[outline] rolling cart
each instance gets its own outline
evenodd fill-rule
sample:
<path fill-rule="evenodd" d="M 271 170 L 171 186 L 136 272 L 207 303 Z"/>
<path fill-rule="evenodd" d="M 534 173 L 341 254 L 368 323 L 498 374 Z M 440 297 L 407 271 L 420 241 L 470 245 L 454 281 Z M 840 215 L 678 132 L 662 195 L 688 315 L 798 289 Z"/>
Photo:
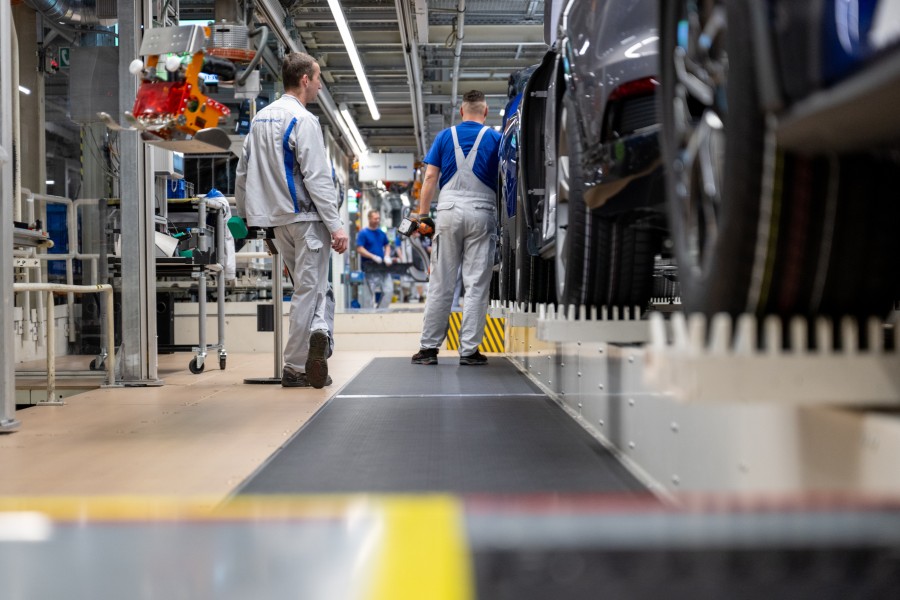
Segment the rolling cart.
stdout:
<path fill-rule="evenodd" d="M 157 257 L 156 262 L 157 277 L 191 278 L 197 280 L 198 313 L 198 345 L 167 344 L 158 346 L 160 351 L 193 351 L 195 355 L 188 365 L 191 373 L 198 374 L 203 372 L 209 351 L 217 350 L 220 370 L 226 370 L 227 354 L 225 347 L 225 226 L 224 212 L 221 207 L 207 202 L 205 198 L 194 198 L 170 203 L 169 220 L 172 225 L 183 226 L 184 239 L 179 244 L 176 257 Z M 208 344 L 206 327 L 207 307 L 207 282 L 206 275 L 215 273 L 217 290 L 217 316 L 218 344 Z M 208 213 L 215 213 L 215 227 L 211 229 L 207 225 Z M 210 243 L 210 237 L 214 237 L 214 249 Z M 196 213 L 196 223 L 192 222 Z M 186 212 L 183 207 L 190 207 Z"/>

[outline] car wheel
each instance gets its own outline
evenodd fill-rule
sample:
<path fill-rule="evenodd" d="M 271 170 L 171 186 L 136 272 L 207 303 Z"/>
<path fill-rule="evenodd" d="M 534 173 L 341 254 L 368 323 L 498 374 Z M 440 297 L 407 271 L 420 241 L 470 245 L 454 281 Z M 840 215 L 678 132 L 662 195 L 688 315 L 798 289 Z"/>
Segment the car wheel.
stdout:
<path fill-rule="evenodd" d="M 498 215 L 502 224 L 500 235 L 500 249 L 499 300 L 503 302 L 515 301 L 515 271 L 514 252 L 512 247 L 513 239 L 510 230 L 511 219 L 506 216 L 506 191 L 502 180 L 499 185 L 501 200 Z"/>
<path fill-rule="evenodd" d="M 655 259 L 659 249 L 662 230 L 658 215 L 652 212 L 631 211 L 616 218 L 594 216 L 592 226 L 594 234 L 590 247 L 591 265 L 588 296 L 594 306 L 644 307 L 652 296 Z"/>
<path fill-rule="evenodd" d="M 851 156 L 801 156 L 778 148 L 773 123 L 759 104 L 754 50 L 749 29 L 750 16 L 747 2 L 677 0 L 663 4 L 661 31 L 661 107 L 668 207 L 684 306 L 687 311 L 770 314 L 874 314 L 886 311 L 897 293 L 897 276 L 889 260 L 897 251 L 896 231 L 900 203 L 888 200 L 900 170 L 886 158 Z"/>
<path fill-rule="evenodd" d="M 576 113 L 571 95 L 567 92 L 563 97 L 557 148 L 556 201 L 557 212 L 556 251 L 556 271 L 557 291 L 562 305 L 583 305 L 587 303 L 586 291 L 588 281 L 586 255 L 591 242 L 591 215 L 583 200 L 585 184 L 582 166 L 582 143 L 578 127 Z"/>
<path fill-rule="evenodd" d="M 514 254 L 515 266 L 515 300 L 518 302 L 531 302 L 531 270 L 532 258 L 528 252 L 527 241 L 527 229 L 525 225 L 525 217 L 523 213 L 524 208 L 524 203 L 520 202 L 517 208 L 517 213 L 515 219 L 515 250 Z"/>
<path fill-rule="evenodd" d="M 609 292 L 611 306 L 628 307 L 638 306 L 643 309 L 649 302 L 653 288 L 653 274 L 656 255 L 659 249 L 660 227 L 655 224 L 653 215 L 643 215 L 638 213 L 631 215 L 622 215 L 619 228 L 621 242 L 618 250 L 615 254 L 618 260 L 616 271 L 615 284 Z"/>

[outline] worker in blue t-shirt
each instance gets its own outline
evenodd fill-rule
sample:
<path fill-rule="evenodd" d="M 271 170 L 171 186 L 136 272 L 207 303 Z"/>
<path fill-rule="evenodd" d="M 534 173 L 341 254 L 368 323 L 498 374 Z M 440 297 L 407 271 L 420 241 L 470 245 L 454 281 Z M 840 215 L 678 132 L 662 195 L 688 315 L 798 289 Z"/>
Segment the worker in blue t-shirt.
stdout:
<path fill-rule="evenodd" d="M 460 266 L 466 295 L 460 334 L 460 365 L 485 365 L 488 359 L 477 350 L 483 338 L 497 237 L 496 188 L 498 177 L 500 134 L 484 124 L 488 114 L 488 106 L 483 92 L 472 90 L 464 95 L 460 113 L 463 122 L 439 133 L 424 162 L 428 164 L 420 196 L 419 214 L 427 216 L 439 182 L 440 194 L 436 209 L 436 226 L 431 257 L 432 265 L 419 352 L 412 357 L 413 364 L 436 365 L 438 350 L 446 335 L 455 286 Z"/>
<path fill-rule="evenodd" d="M 368 227 L 361 229 L 356 238 L 357 251 L 361 258 L 361 269 L 365 274 L 365 280 L 372 298 L 366 303 L 360 303 L 364 306 L 375 308 L 388 308 L 391 302 L 393 294 L 393 282 L 390 271 L 377 265 L 390 266 L 392 260 L 390 250 L 390 243 L 386 233 L 380 229 L 381 216 L 378 211 L 370 210 L 368 214 Z"/>

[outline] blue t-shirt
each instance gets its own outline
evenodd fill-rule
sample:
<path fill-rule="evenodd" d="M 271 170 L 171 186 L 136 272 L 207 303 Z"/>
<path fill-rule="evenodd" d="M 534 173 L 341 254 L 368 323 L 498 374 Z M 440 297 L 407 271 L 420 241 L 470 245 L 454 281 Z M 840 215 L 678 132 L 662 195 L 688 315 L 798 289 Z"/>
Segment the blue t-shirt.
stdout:
<path fill-rule="evenodd" d="M 362 246 L 375 256 L 384 257 L 384 247 L 390 243 L 386 233 L 380 229 L 371 229 L 366 227 L 359 232 L 356 239 L 356 243 L 357 247 Z M 373 262 L 370 258 L 362 257 L 362 263 L 369 262 Z"/>
<path fill-rule="evenodd" d="M 489 127 L 483 136 L 478 148 L 478 153 L 473 169 L 474 174 L 487 186 L 496 191 L 498 177 L 499 149 L 501 137 L 500 133 Z M 424 161 L 426 163 L 440 168 L 441 172 L 439 186 L 443 188 L 456 172 L 456 161 L 452 134 L 449 127 L 438 134 Z M 473 121 L 464 121 L 456 126 L 460 146 L 466 156 L 470 151 L 483 124 Z"/>

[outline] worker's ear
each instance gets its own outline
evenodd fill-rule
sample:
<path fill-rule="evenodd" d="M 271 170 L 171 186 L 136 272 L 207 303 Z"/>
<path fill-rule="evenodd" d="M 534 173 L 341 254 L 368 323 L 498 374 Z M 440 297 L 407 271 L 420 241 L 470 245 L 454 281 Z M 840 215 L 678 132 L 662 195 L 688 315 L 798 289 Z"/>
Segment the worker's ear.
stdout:
<path fill-rule="evenodd" d="M 489 108 L 486 104 L 484 111 L 484 115 L 485 119 L 486 119 L 489 113 Z"/>

